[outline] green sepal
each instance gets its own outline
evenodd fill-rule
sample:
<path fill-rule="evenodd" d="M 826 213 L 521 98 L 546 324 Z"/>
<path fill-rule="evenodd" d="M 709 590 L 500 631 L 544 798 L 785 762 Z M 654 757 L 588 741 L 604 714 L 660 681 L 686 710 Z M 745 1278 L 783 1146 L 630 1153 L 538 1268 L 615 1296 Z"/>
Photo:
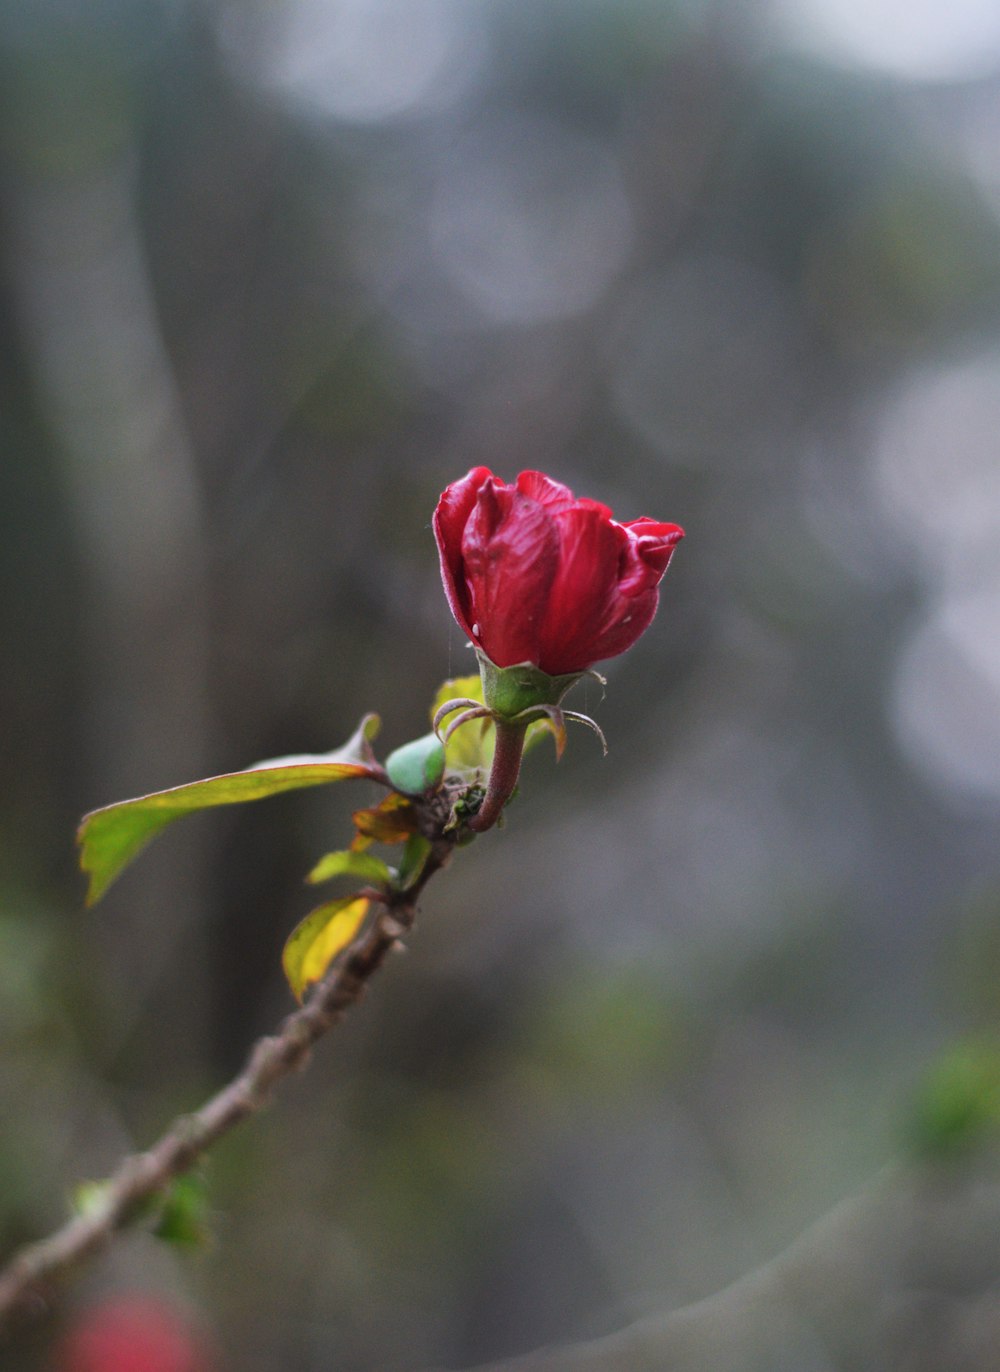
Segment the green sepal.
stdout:
<path fill-rule="evenodd" d="M 511 720 L 524 711 L 540 705 L 557 706 L 569 690 L 584 675 L 583 671 L 559 676 L 549 676 L 530 663 L 517 664 L 500 669 L 477 648 L 484 702 L 500 717 Z"/>
<path fill-rule="evenodd" d="M 80 866 L 91 878 L 86 902 L 93 905 L 119 874 L 164 827 L 183 816 L 211 807 L 260 800 L 282 792 L 354 778 L 383 776 L 369 745 L 380 727 L 377 715 L 367 715 L 345 745 L 327 754 L 281 757 L 238 771 L 200 780 L 103 807 L 84 816 L 79 828 Z"/>
<path fill-rule="evenodd" d="M 445 748 L 436 734 L 429 733 L 400 747 L 390 754 L 385 763 L 386 771 L 393 786 L 402 793 L 410 795 L 421 795 L 436 788 L 441 782 L 445 767 Z"/>
<path fill-rule="evenodd" d="M 365 852 L 346 850 L 340 850 L 328 854 L 321 858 L 307 876 L 306 881 L 311 884 L 317 884 L 341 876 L 346 876 L 369 881 L 381 886 L 388 886 L 392 879 L 392 874 L 387 864 L 379 858 Z"/>

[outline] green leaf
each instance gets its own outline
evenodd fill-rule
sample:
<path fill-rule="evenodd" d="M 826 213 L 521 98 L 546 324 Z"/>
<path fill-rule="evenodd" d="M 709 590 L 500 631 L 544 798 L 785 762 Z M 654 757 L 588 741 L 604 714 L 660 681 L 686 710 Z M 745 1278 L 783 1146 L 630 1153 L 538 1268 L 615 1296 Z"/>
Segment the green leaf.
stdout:
<path fill-rule="evenodd" d="M 241 771 L 216 776 L 103 807 L 84 816 L 77 834 L 81 867 L 90 877 L 87 904 L 93 904 L 155 835 L 176 819 L 207 808 L 259 800 L 284 792 L 351 778 L 378 776 L 380 771 L 369 746 L 379 727 L 378 716 L 366 715 L 355 734 L 342 747 L 327 754 L 287 756 L 260 763 Z"/>
<path fill-rule="evenodd" d="M 327 903 L 315 909 L 300 922 L 285 944 L 282 959 L 283 968 L 293 994 L 301 1002 L 307 988 L 321 979 L 336 956 L 352 942 L 362 925 L 370 907 L 369 899 L 354 896 Z"/>
<path fill-rule="evenodd" d="M 419 878 L 423 871 L 426 862 L 431 852 L 431 843 L 422 835 L 417 833 L 410 836 L 405 847 L 399 869 L 399 884 L 402 890 L 408 890 Z"/>
<path fill-rule="evenodd" d="M 438 786 L 444 773 L 445 763 L 445 747 L 433 732 L 400 747 L 390 754 L 385 765 L 391 783 L 400 792 L 411 795 L 421 795 Z"/>
<path fill-rule="evenodd" d="M 446 765 L 449 770 L 459 772 L 489 770 L 493 755 L 495 730 L 491 720 L 478 719 L 459 726 L 451 736 L 446 746 Z M 432 704 L 430 714 L 432 720 L 440 708 L 449 701 L 458 698 L 466 698 L 482 704 L 483 699 L 481 678 L 475 675 L 445 680 L 439 689 Z M 449 724 L 459 714 L 457 709 L 455 715 L 447 717 L 441 724 L 442 735 L 446 732 Z"/>
<path fill-rule="evenodd" d="M 156 1237 L 180 1247 L 189 1248 L 204 1248 L 210 1240 L 206 1186 L 201 1175 L 192 1173 L 176 1178 L 167 1191 L 160 1216 L 153 1232 Z"/>
<path fill-rule="evenodd" d="M 391 882 L 392 874 L 387 864 L 379 858 L 364 852 L 341 850 L 324 855 L 310 872 L 306 879 L 312 885 L 344 875 L 370 881 L 384 886 Z"/>

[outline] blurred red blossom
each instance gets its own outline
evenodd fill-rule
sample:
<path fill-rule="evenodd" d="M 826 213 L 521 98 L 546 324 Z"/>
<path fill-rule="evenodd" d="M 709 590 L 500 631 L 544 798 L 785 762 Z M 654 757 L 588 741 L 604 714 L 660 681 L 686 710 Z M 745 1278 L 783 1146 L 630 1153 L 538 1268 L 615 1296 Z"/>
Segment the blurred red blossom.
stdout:
<path fill-rule="evenodd" d="M 621 524 L 602 503 L 574 496 L 571 490 L 540 472 L 521 472 L 514 484 L 505 483 L 485 467 L 477 467 L 444 490 L 435 512 L 434 525 L 446 595 L 457 622 L 478 649 L 499 668 L 529 662 L 551 677 L 571 674 L 626 651 L 648 627 L 657 610 L 659 583 L 684 532 L 678 525 L 643 517 Z"/>
<path fill-rule="evenodd" d="M 185 1318 L 168 1304 L 154 1297 L 143 1295 L 126 1295 L 85 1310 L 57 1346 L 52 1372 L 213 1372 L 213 1364 Z"/>

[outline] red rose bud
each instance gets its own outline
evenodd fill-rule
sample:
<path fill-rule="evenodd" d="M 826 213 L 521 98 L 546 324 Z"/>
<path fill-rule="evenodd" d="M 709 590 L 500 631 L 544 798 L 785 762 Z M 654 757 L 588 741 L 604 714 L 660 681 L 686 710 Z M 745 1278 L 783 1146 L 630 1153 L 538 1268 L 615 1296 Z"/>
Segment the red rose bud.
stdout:
<path fill-rule="evenodd" d="M 209 1372 L 210 1364 L 204 1349 L 200 1347 L 185 1320 L 167 1304 L 145 1295 L 129 1295 L 102 1304 L 83 1313 L 57 1348 L 52 1372 Z"/>
<path fill-rule="evenodd" d="M 561 753 L 567 719 L 586 723 L 603 736 L 592 720 L 560 706 L 565 693 L 594 663 L 622 653 L 640 637 L 656 614 L 659 583 L 684 532 L 679 526 L 643 518 L 620 524 L 605 505 L 575 497 L 569 489 L 539 472 L 522 472 L 514 484 L 506 484 L 481 466 L 443 491 L 433 518 L 445 591 L 455 619 L 475 645 L 480 662 L 484 706 L 464 698 L 444 704 L 435 719 L 435 729 L 450 712 L 463 710 L 457 721 L 489 716 L 496 728 L 493 762 L 484 797 L 468 828 L 481 833 L 495 824 L 516 787 L 526 731 L 532 721 L 548 718 Z"/>
<path fill-rule="evenodd" d="M 529 663 L 551 678 L 579 674 L 597 662 L 624 652 L 641 636 L 656 614 L 659 582 L 684 531 L 678 525 L 641 518 L 620 524 L 605 505 L 577 497 L 566 487 L 539 472 L 522 472 L 514 484 L 506 484 L 484 467 L 477 467 L 443 491 L 433 519 L 445 591 L 455 619 L 477 648 L 498 668 Z"/>

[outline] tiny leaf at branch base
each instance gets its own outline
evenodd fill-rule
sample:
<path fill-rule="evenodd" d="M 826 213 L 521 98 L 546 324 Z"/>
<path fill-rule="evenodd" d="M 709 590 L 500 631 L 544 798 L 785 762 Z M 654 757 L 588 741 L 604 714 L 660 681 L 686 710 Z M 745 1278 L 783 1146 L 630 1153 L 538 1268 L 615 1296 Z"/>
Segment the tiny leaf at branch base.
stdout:
<path fill-rule="evenodd" d="M 352 816 L 356 831 L 352 846 L 352 851 L 362 851 L 374 842 L 393 844 L 404 842 L 417 830 L 417 813 L 411 801 L 403 795 L 393 792 L 384 798 L 377 807 L 356 810 Z"/>
<path fill-rule="evenodd" d="M 421 876 L 431 851 L 431 843 L 421 834 L 413 834 L 407 841 L 399 867 L 398 878 L 400 888 L 407 891 Z"/>
<path fill-rule="evenodd" d="M 279 793 L 353 778 L 376 777 L 382 774 L 371 752 L 370 742 L 379 728 L 378 716 L 368 714 L 348 743 L 328 754 L 290 756 L 261 763 L 240 771 L 216 776 L 103 807 L 85 816 L 77 832 L 81 866 L 91 879 L 86 903 L 93 904 L 136 856 L 166 826 L 185 815 L 213 807 L 263 799 Z"/>
<path fill-rule="evenodd" d="M 303 919 L 286 942 L 282 957 L 283 968 L 293 994 L 300 1003 L 308 987 L 321 979 L 336 956 L 353 941 L 361 927 L 370 907 L 368 898 L 354 896 L 334 901 L 318 907 Z"/>
<path fill-rule="evenodd" d="M 109 1194 L 109 1186 L 107 1181 L 86 1180 L 77 1184 L 72 1193 L 71 1202 L 74 1212 L 81 1217 L 92 1217 L 102 1211 L 107 1203 Z"/>
<path fill-rule="evenodd" d="M 197 1173 L 189 1173 L 175 1179 L 168 1190 L 159 1219 L 153 1231 L 154 1235 L 165 1242 L 184 1248 L 193 1249 L 206 1247 L 210 1241 L 210 1231 L 206 1187 L 203 1177 Z"/>
<path fill-rule="evenodd" d="M 387 864 L 380 859 L 365 852 L 346 850 L 341 850 L 324 855 L 309 873 L 306 879 L 310 884 L 317 884 L 341 876 L 348 876 L 386 886 L 392 881 L 392 874 Z"/>

